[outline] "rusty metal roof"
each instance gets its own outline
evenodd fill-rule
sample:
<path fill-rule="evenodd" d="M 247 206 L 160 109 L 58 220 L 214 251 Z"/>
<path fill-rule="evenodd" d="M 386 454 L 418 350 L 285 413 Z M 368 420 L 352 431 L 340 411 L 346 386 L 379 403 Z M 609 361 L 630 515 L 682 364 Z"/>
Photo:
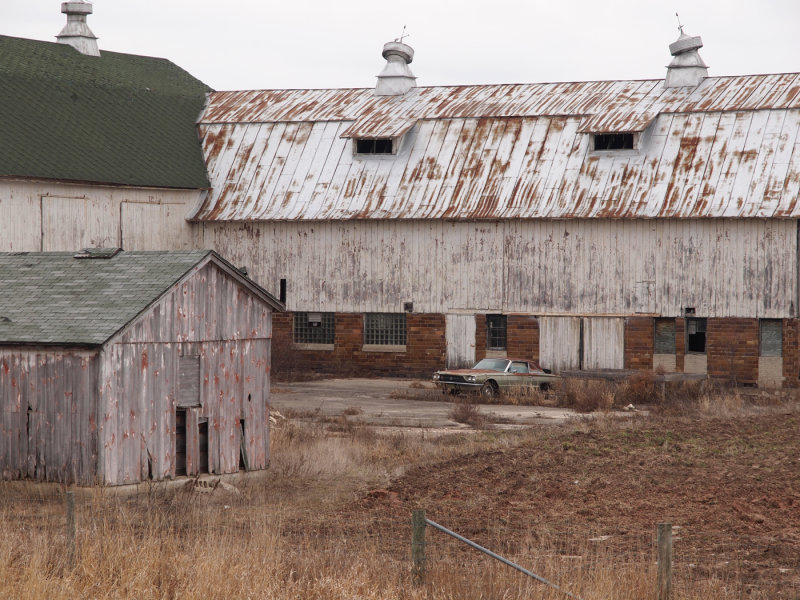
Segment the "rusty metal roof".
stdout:
<path fill-rule="evenodd" d="M 800 146 L 795 146 L 800 125 L 800 74 L 708 77 L 696 88 L 665 88 L 662 80 L 623 81 L 416 88 L 404 96 L 375 96 L 372 89 L 242 91 L 212 93 L 199 125 L 213 192 L 191 218 L 199 220 L 299 220 L 393 218 L 416 219 L 439 218 L 462 219 L 616 217 L 800 217 Z M 395 137 L 401 143 L 396 155 L 354 155 L 353 138 Z M 591 136 L 597 133 L 633 133 L 637 146 L 634 150 L 594 151 Z"/>

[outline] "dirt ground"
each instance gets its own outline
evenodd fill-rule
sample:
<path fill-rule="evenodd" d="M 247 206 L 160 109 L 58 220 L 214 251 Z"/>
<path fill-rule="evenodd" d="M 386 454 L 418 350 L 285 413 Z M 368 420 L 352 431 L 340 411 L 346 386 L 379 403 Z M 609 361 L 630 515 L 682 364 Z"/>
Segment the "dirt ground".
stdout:
<path fill-rule="evenodd" d="M 426 508 L 428 518 L 481 543 L 498 545 L 497 529 L 506 552 L 538 532 L 590 532 L 622 560 L 633 554 L 651 554 L 655 527 L 660 521 L 674 524 L 675 576 L 691 571 L 691 577 L 738 577 L 746 590 L 774 590 L 775 597 L 800 598 L 800 414 L 793 412 L 775 414 L 703 419 L 649 417 L 617 427 L 537 426 L 540 434 L 518 447 L 464 456 L 446 463 L 413 468 L 385 489 L 373 490 L 344 511 L 348 518 L 371 521 L 374 530 L 395 530 L 387 539 L 403 539 L 409 535 L 408 517 L 415 508 Z M 397 553 L 409 552 L 406 546 L 394 548 Z"/>

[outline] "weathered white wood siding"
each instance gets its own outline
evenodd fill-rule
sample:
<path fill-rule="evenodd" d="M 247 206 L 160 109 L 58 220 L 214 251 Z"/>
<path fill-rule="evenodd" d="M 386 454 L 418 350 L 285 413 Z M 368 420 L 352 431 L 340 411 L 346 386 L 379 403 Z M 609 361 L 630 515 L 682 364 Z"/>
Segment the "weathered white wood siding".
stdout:
<path fill-rule="evenodd" d="M 95 402 L 98 377 L 98 361 L 96 353 L 71 349 L 59 349 L 47 350 L 6 347 L 0 349 L 0 473 L 4 479 L 28 478 L 37 480 L 88 485 L 95 483 L 97 459 L 97 407 Z"/>
<path fill-rule="evenodd" d="M 317 310 L 347 312 L 400 312 L 404 301 L 413 301 L 416 312 L 445 313 L 469 310 L 477 312 L 521 312 L 533 314 L 620 315 L 643 313 L 679 316 L 685 307 L 694 307 L 699 316 L 783 318 L 797 315 L 797 221 L 782 219 L 672 219 L 638 220 L 577 219 L 573 220 L 512 220 L 480 222 L 371 220 L 367 221 L 252 223 L 203 223 L 203 246 L 217 250 L 236 265 L 247 267 L 249 275 L 266 289 L 277 290 L 281 278 L 288 279 L 287 309 L 292 310 Z"/>
<path fill-rule="evenodd" d="M 140 318 L 106 345 L 102 354 L 99 439 L 100 447 L 99 469 L 102 480 L 109 484 L 121 484 L 147 478 L 149 468 L 156 479 L 173 476 L 175 472 L 175 409 L 179 395 L 180 355 L 200 355 L 201 407 L 196 417 L 208 419 L 209 471 L 213 473 L 230 473 L 238 470 L 240 445 L 239 420 L 245 418 L 249 465 L 251 469 L 265 468 L 268 461 L 268 415 L 271 327 L 271 310 L 211 263 L 187 277 Z M 196 436 L 196 431 L 187 431 L 187 439 Z M 195 472 L 199 465 L 190 465 Z M 190 424 L 196 426 L 196 418 Z"/>
<path fill-rule="evenodd" d="M 193 227 L 185 221 L 184 216 L 198 200 L 202 192 L 195 190 L 177 190 L 112 187 L 2 180 L 0 184 L 0 251 L 69 251 L 92 246 L 122 247 L 128 250 L 167 250 L 190 249 L 198 246 Z"/>
<path fill-rule="evenodd" d="M 446 364 L 448 368 L 467 368 L 473 366 L 475 362 L 476 321 L 474 314 L 447 314 L 445 334 L 446 338 Z"/>
<path fill-rule="evenodd" d="M 599 317 L 595 318 L 583 318 L 582 327 L 583 340 L 582 345 L 583 354 L 582 363 L 582 369 L 624 369 L 624 318 L 608 318 Z"/>
<path fill-rule="evenodd" d="M 580 368 L 581 360 L 580 350 L 581 342 L 581 317 L 539 317 L 540 338 L 539 342 L 540 364 L 543 368 L 550 369 L 557 373 L 564 370 L 575 370 Z"/>

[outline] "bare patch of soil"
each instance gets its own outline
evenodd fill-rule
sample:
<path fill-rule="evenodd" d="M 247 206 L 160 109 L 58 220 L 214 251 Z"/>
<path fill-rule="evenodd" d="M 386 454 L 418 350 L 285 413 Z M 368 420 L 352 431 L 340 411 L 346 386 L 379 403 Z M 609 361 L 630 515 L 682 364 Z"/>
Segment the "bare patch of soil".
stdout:
<path fill-rule="evenodd" d="M 543 427 L 516 447 L 462 456 L 440 464 L 414 467 L 384 489 L 368 493 L 345 511 L 348 519 L 371 523 L 371 530 L 392 531 L 385 539 L 399 541 L 390 551 L 407 554 L 411 510 L 423 507 L 430 518 L 482 544 L 492 529 L 502 529 L 503 551 L 510 551 L 539 532 L 593 532 L 621 558 L 631 553 L 647 554 L 652 551 L 652 539 L 657 522 L 670 522 L 674 525 L 676 570 L 692 568 L 695 578 L 723 568 L 754 589 L 800 590 L 800 413 L 776 414 L 721 418 L 656 418 L 612 425 L 601 423 Z"/>

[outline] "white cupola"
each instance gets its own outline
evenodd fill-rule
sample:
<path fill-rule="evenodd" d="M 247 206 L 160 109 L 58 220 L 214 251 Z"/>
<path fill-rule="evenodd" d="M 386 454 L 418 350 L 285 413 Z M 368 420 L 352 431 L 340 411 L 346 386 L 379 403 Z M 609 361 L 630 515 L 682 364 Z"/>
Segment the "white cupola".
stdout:
<path fill-rule="evenodd" d="M 701 83 L 704 78 L 708 76 L 708 68 L 697 51 L 703 46 L 700 36 L 689 36 L 683 33 L 682 28 L 679 38 L 669 46 L 670 52 L 674 58 L 668 66 L 665 84 L 666 88 L 685 87 L 695 87 Z"/>
<path fill-rule="evenodd" d="M 384 44 L 382 55 L 388 62 L 378 76 L 374 94 L 378 96 L 403 95 L 416 86 L 416 79 L 408 65 L 413 61 L 414 50 L 408 45 L 398 41 L 394 41 Z"/>
<path fill-rule="evenodd" d="M 57 36 L 57 42 L 70 45 L 83 55 L 100 56 L 96 37 L 87 25 L 87 16 L 93 12 L 92 4 L 88 2 L 78 1 L 63 2 L 61 6 L 61 12 L 67 15 L 67 23 Z"/>

